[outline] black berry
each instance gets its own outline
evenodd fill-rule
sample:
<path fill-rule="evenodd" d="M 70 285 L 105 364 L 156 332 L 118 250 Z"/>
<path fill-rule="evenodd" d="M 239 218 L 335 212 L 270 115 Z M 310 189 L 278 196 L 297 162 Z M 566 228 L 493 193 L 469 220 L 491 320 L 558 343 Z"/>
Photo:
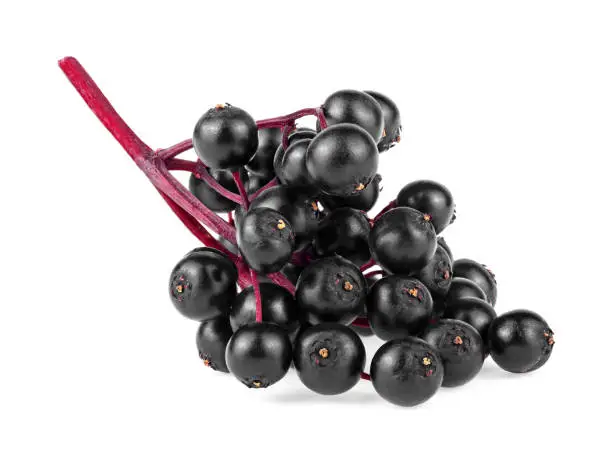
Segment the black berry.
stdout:
<path fill-rule="evenodd" d="M 256 153 L 246 166 L 246 169 L 253 174 L 268 177 L 274 173 L 273 164 L 274 156 L 277 149 L 281 143 L 282 133 L 280 129 L 276 128 L 267 128 L 258 130 L 258 147 Z"/>
<path fill-rule="evenodd" d="M 321 257 L 337 254 L 351 261 L 356 265 L 362 265 L 369 260 L 371 256 L 368 242 L 370 230 L 370 225 L 368 220 L 364 213 L 355 209 L 349 208 L 340 208 L 335 210 L 320 223 L 318 230 L 314 238 L 313 246 L 316 254 Z"/>
<path fill-rule="evenodd" d="M 340 90 L 329 96 L 325 101 L 322 107 L 328 125 L 332 125 L 344 123 L 356 124 L 363 128 L 370 134 L 374 141 L 378 142 L 382 136 L 384 127 L 384 115 L 381 107 L 374 97 L 364 92 L 355 90 Z"/>
<path fill-rule="evenodd" d="M 196 337 L 196 344 L 199 356 L 202 360 L 204 365 L 216 371 L 229 372 L 225 359 L 225 353 L 227 344 L 233 333 L 228 318 L 224 316 L 220 316 L 201 323 L 198 329 Z"/>
<path fill-rule="evenodd" d="M 371 328 L 378 337 L 384 340 L 389 340 L 416 335 L 426 327 L 432 315 L 433 303 L 430 293 L 424 285 L 416 279 L 402 276 L 391 275 L 378 280 L 372 287 L 367 296 L 367 313 Z"/>
<path fill-rule="evenodd" d="M 454 262 L 453 267 L 455 276 L 468 279 L 474 282 L 482 289 L 486 296 L 487 301 L 493 306 L 495 306 L 497 299 L 497 283 L 494 274 L 484 265 L 469 259 L 459 259 Z"/>
<path fill-rule="evenodd" d="M 236 282 L 238 278 L 238 272 L 236 267 L 228 257 L 219 251 L 209 248 L 200 248 L 189 253 L 177 263 L 170 276 L 169 287 L 170 298 L 177 310 L 186 317 L 200 321 L 207 320 L 228 313 L 230 304 L 236 296 Z"/>
<path fill-rule="evenodd" d="M 339 256 L 332 256 L 312 262 L 306 267 L 300 276 L 297 284 L 295 296 L 304 319 L 314 324 L 324 322 L 338 322 L 346 325 L 352 322 L 362 311 L 365 302 L 367 290 L 367 284 L 360 270 L 351 262 Z"/>
<path fill-rule="evenodd" d="M 377 263 L 390 272 L 397 274 L 405 274 L 416 273 L 426 266 L 433 258 L 437 246 L 435 230 L 428 216 L 414 209 L 405 207 L 393 209 L 384 214 L 373 226 L 370 233 L 370 248 Z"/>
<path fill-rule="evenodd" d="M 281 213 L 269 208 L 260 207 L 250 209 L 239 225 L 238 232 L 238 246 L 249 266 L 258 272 L 265 274 L 279 271 L 290 259 L 295 245 L 295 235 L 289 222 Z"/>
<path fill-rule="evenodd" d="M 453 198 L 449 190 L 438 182 L 423 180 L 413 182 L 405 186 L 399 193 L 397 199 L 397 205 L 401 207 L 411 207 L 429 216 L 437 234 L 439 233 L 450 224 L 453 218 L 455 207 Z"/>
<path fill-rule="evenodd" d="M 305 161 L 306 152 L 311 141 L 310 139 L 303 139 L 292 142 L 286 150 L 281 146 L 278 148 L 274 157 L 274 169 L 280 182 L 287 185 L 311 185 Z"/>
<path fill-rule="evenodd" d="M 524 373 L 536 370 L 544 365 L 550 357 L 555 342 L 554 333 L 541 316 L 531 311 L 525 310 L 516 310 L 501 315 L 492 322 L 489 331 L 489 347 L 492 358 L 504 370 L 515 373 Z"/>
<path fill-rule="evenodd" d="M 382 109 L 384 120 L 384 127 L 382 137 L 378 143 L 378 148 L 381 153 L 393 147 L 400 142 L 402 130 L 399 110 L 397 106 L 389 97 L 374 91 L 364 91 L 373 97 L 378 103 Z"/>
<path fill-rule="evenodd" d="M 441 386 L 444 375 L 442 359 L 434 347 L 422 340 L 414 337 L 409 337 L 402 339 L 389 341 L 380 347 L 372 359 L 370 373 L 373 385 L 378 394 L 391 403 L 402 406 L 415 406 L 424 402 L 431 398 Z"/>
<path fill-rule="evenodd" d="M 299 378 L 306 387 L 320 394 L 327 395 L 334 395 L 344 393 L 356 385 L 364 368 L 366 355 L 365 348 L 358 335 L 349 328 L 341 324 L 325 323 L 310 327 L 301 332 L 295 342 L 294 353 L 294 362 Z"/>
<path fill-rule="evenodd" d="M 370 135 L 362 128 L 353 124 L 338 124 L 327 128 L 318 134 L 309 145 L 305 157 L 308 173 L 313 183 L 325 193 L 336 196 L 349 196 L 362 192 L 375 176 L 378 166 L 378 152 L 376 144 Z"/>
<path fill-rule="evenodd" d="M 290 366 L 292 358 L 292 349 L 290 340 L 287 334 L 281 327 L 271 323 L 250 323 L 239 328 L 234 334 L 227 345 L 226 354 L 227 365 L 231 373 L 246 386 L 250 388 L 266 388 L 283 378 L 286 374 Z"/>
<path fill-rule="evenodd" d="M 477 298 L 471 297 L 467 297 L 448 302 L 444 314 L 444 318 L 459 320 L 464 322 L 475 328 L 481 336 L 486 347 L 487 345 L 489 328 L 492 322 L 496 317 L 496 313 L 493 307 L 487 301 Z"/>
<path fill-rule="evenodd" d="M 251 116 L 240 108 L 227 104 L 222 104 L 208 110 L 198 121 L 193 132 L 193 144 L 197 155 L 204 164 L 213 169 L 226 169 L 234 171 L 247 164 L 256 153 L 258 146 L 258 136 L 257 125 Z"/>
<path fill-rule="evenodd" d="M 475 328 L 461 321 L 449 319 L 444 319 L 429 326 L 423 333 L 422 338 L 438 350 L 443 361 L 444 367 L 444 379 L 442 385 L 446 387 L 455 387 L 465 384 L 475 377 L 481 369 L 485 358 L 485 348 L 481 336 Z"/>

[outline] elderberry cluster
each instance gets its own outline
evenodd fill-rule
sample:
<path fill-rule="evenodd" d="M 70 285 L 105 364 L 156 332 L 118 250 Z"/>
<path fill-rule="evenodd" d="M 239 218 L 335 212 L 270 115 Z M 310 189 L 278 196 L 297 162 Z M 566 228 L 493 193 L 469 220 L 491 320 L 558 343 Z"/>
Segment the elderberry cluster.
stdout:
<path fill-rule="evenodd" d="M 441 387 L 461 386 L 476 377 L 489 353 L 500 368 L 520 374 L 540 368 L 549 358 L 554 344 L 554 333 L 540 316 L 524 309 L 496 315 L 497 285 L 494 274 L 481 263 L 466 259 L 454 260 L 450 249 L 440 234 L 455 220 L 455 202 L 449 190 L 437 182 L 420 180 L 408 183 L 381 213 L 371 218 L 367 213 L 374 206 L 380 194 L 379 155 L 400 142 L 401 124 L 398 108 L 390 98 L 375 92 L 344 90 L 333 93 L 317 111 L 317 130 L 296 126 L 295 119 L 288 119 L 273 127 L 262 127 L 245 111 L 229 104 L 216 105 L 201 117 L 194 128 L 193 145 L 199 161 L 188 182 L 190 191 L 210 211 L 228 213 L 236 228 L 236 240 L 220 239 L 227 252 L 202 246 L 183 256 L 170 275 L 169 289 L 172 302 L 182 315 L 201 322 L 197 335 L 197 349 L 205 365 L 218 371 L 229 372 L 249 388 L 266 388 L 283 378 L 293 364 L 304 386 L 323 395 L 341 394 L 355 386 L 360 379 L 370 379 L 380 396 L 397 405 L 414 406 L 427 400 Z M 385 341 L 373 357 L 369 373 L 365 373 L 366 352 L 360 337 L 373 334 Z M 250 287 L 237 288 L 240 276 L 236 258 L 250 269 Z M 273 280 L 279 272 L 296 287 L 283 287 Z"/>

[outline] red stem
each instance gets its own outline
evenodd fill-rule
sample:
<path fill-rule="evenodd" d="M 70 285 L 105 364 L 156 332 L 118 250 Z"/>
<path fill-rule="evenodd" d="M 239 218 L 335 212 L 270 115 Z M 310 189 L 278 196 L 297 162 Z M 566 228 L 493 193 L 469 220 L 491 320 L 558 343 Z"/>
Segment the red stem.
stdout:
<path fill-rule="evenodd" d="M 318 109 L 317 107 L 315 114 L 319 122 L 319 125 L 321 129 L 322 130 L 327 128 L 327 122 L 322 108 L 320 106 Z"/>
<path fill-rule="evenodd" d="M 371 381 L 371 377 L 368 373 L 364 372 L 362 372 L 361 375 L 361 379 L 364 380 Z"/>
<path fill-rule="evenodd" d="M 258 129 L 267 128 L 282 128 L 286 125 L 291 123 L 300 118 L 310 115 L 317 115 L 318 108 L 306 108 L 287 115 L 263 120 L 257 121 L 257 125 Z"/>
<path fill-rule="evenodd" d="M 350 324 L 356 327 L 365 328 L 369 328 L 371 327 L 367 318 L 358 317 Z"/>
<path fill-rule="evenodd" d="M 240 175 L 240 171 L 233 171 L 232 174 L 240 195 L 240 201 L 244 209 L 248 210 L 249 206 L 249 198 L 241 178 Z"/>
<path fill-rule="evenodd" d="M 178 159 L 173 158 L 167 160 L 166 163 L 168 170 L 172 171 L 177 170 L 181 171 L 185 171 L 193 173 L 197 170 L 197 163 L 188 160 Z"/>
<path fill-rule="evenodd" d="M 193 148 L 192 139 L 189 139 L 165 149 L 158 151 L 158 155 L 161 159 L 166 160 L 173 158 L 182 153 Z"/>
<path fill-rule="evenodd" d="M 196 169 L 196 177 L 204 181 L 210 187 L 218 193 L 227 199 L 236 203 L 241 203 L 242 201 L 240 195 L 236 194 L 222 186 L 220 183 L 211 176 L 208 170 L 203 163 L 198 161 Z"/>
<path fill-rule="evenodd" d="M 360 270 L 363 272 L 367 270 L 369 268 L 375 265 L 376 265 L 376 261 L 373 258 L 371 259 L 360 267 Z"/>
<path fill-rule="evenodd" d="M 236 244 L 235 228 L 200 202 L 170 174 L 170 169 L 191 171 L 192 162 L 173 158 L 192 147 L 192 140 L 186 140 L 168 148 L 155 152 L 141 140 L 119 115 L 81 64 L 74 57 L 66 57 L 58 62 L 61 69 L 91 110 L 145 174 L 186 227 L 203 243 L 227 254 L 235 263 L 239 272 L 239 283 L 243 288 L 251 284 L 250 273 L 243 259 L 232 254 L 210 235 L 202 223 L 230 242 Z M 316 114 L 316 109 L 310 108 L 282 117 L 261 121 L 257 124 L 260 128 L 276 126 L 280 127 L 302 116 Z M 294 293 L 296 287 L 280 272 L 268 276 L 277 284 Z M 242 195 L 247 196 L 242 185 Z"/>
<path fill-rule="evenodd" d="M 230 212 L 228 212 L 228 223 L 233 227 L 235 227 L 235 223 L 234 221 L 233 214 L 230 210 Z"/>

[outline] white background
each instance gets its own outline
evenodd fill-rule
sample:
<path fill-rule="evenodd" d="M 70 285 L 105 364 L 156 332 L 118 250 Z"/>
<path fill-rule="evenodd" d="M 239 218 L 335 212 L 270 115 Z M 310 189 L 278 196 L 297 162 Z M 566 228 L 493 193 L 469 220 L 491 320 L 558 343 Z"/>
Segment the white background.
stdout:
<path fill-rule="evenodd" d="M 121 2 L 5 1 L 0 8 L 0 133 L 2 217 L 0 331 L 0 456 L 267 455 L 514 455 L 605 454 L 610 402 L 610 171 L 608 157 L 612 151 L 612 13 L 609 2 L 582 1 L 292 2 Z M 472 257 L 493 267 L 499 280 L 498 312 L 524 307 L 540 312 L 556 332 L 557 345 L 548 365 L 531 375 L 507 375 L 488 360 L 479 378 L 465 387 L 443 391 L 421 407 L 406 410 L 385 403 L 366 382 L 341 397 L 319 397 L 302 387 L 294 374 L 266 391 L 249 390 L 233 379 L 203 368 L 193 343 L 197 325 L 176 313 L 167 297 L 166 282 L 173 264 L 196 244 L 130 159 L 91 113 L 55 65 L 64 54 L 77 56 L 135 131 L 152 147 L 164 147 L 189 137 L 196 119 L 212 104 L 231 101 L 260 119 L 320 104 L 332 91 L 343 88 L 375 89 L 390 95 L 401 108 L 404 130 L 402 144 L 381 158 L 385 189 L 377 207 L 383 206 L 409 181 L 421 178 L 437 179 L 453 191 L 458 207 L 458 221 L 444 234 L 458 257 Z M 380 342 L 368 341 L 369 357 Z"/>

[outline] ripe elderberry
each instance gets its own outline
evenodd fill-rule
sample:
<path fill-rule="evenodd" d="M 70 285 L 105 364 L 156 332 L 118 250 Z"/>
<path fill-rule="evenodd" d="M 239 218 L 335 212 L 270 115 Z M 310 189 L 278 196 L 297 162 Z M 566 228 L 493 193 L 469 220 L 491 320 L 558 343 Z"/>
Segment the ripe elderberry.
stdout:
<path fill-rule="evenodd" d="M 378 394 L 388 401 L 400 406 L 415 406 L 428 400 L 435 394 L 442 384 L 444 376 L 444 369 L 442 360 L 438 352 L 433 346 L 422 340 L 414 337 L 409 337 L 401 339 L 389 341 L 378 349 L 371 362 L 370 374 L 373 385 Z"/>
<path fill-rule="evenodd" d="M 356 385 L 364 368 L 366 356 L 365 348 L 358 335 L 352 330 L 344 325 L 333 323 L 324 323 L 307 328 L 301 332 L 295 342 L 294 349 L 294 362 L 299 378 L 306 387 L 318 393 L 325 395 L 334 395 L 344 393 Z"/>
<path fill-rule="evenodd" d="M 515 373 L 524 373 L 536 370 L 544 365 L 548 361 L 555 343 L 554 333 L 546 322 L 540 315 L 528 310 L 517 310 L 500 315 L 491 323 L 488 335 L 490 352 L 493 359 L 504 370 Z"/>

